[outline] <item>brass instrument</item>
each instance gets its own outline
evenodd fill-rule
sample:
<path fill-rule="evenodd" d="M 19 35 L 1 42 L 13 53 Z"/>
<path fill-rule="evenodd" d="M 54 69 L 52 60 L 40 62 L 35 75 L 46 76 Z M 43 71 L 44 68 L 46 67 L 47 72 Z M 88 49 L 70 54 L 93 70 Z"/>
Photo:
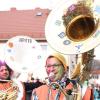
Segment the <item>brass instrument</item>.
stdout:
<path fill-rule="evenodd" d="M 73 55 L 73 54 L 77 56 L 78 60 L 76 64 L 72 74 L 70 77 L 72 78 L 70 79 L 76 79 L 78 83 L 82 84 L 85 80 L 89 78 L 89 76 L 91 69 L 92 64 L 94 57 L 94 48 L 100 44 L 100 13 L 97 9 L 96 7 L 97 5 L 96 1 L 90 0 L 69 0 L 71 1 L 66 0 L 62 0 L 51 12 L 47 19 L 45 27 L 45 35 L 48 43 L 53 50 L 57 52 L 61 53 L 65 55 Z M 63 93 L 65 94 L 64 91 Z"/>
<path fill-rule="evenodd" d="M 92 66 L 95 55 L 94 54 L 94 49 L 93 49 L 91 50 L 90 50 L 87 52 L 80 54 L 81 55 L 80 62 L 81 63 L 76 64 L 75 69 L 74 68 L 73 72 L 71 76 L 71 79 L 74 79 L 78 77 L 79 79 L 78 83 L 79 82 L 81 85 L 85 80 L 89 79 L 89 75 L 91 71 Z"/>
<path fill-rule="evenodd" d="M 49 45 L 51 46 L 51 48 L 58 52 L 66 55 L 67 54 L 74 54 L 78 55 L 78 61 L 80 58 L 80 61 L 75 64 L 75 69 L 73 69 L 73 72 L 71 77 L 72 79 L 78 76 L 79 76 L 81 81 L 85 79 L 82 78 L 84 72 L 86 72 L 88 77 L 88 73 L 89 74 L 92 64 L 92 63 L 94 56 L 94 48 L 100 44 L 100 16 L 99 18 L 100 12 L 96 10 L 96 3 L 92 0 L 70 0 L 70 2 L 66 0 L 61 0 L 63 1 L 59 3 L 55 9 L 53 9 L 48 17 L 45 27 L 45 35 Z M 85 57 L 87 53 L 88 57 L 88 58 Z M 85 61 L 86 60 L 88 61 Z"/>
<path fill-rule="evenodd" d="M 45 34 L 47 41 L 51 48 L 58 52 L 62 53 L 63 54 L 81 54 L 90 50 L 94 48 L 100 44 L 100 20 L 99 13 L 100 13 L 95 6 L 96 6 L 94 2 L 93 1 L 89 0 L 72 0 L 68 1 L 66 0 L 62 0 L 51 12 L 47 19 L 45 27 Z M 94 43 L 93 44 L 93 45 L 90 44 Z M 89 6 L 92 5 L 94 6 Z M 91 3 L 89 2 L 91 1 Z"/>
<path fill-rule="evenodd" d="M 12 81 L 8 81 L 6 82 L 10 84 L 10 87 L 4 90 L 0 90 L 0 100 L 17 100 L 18 93 L 19 89 L 17 85 L 18 84 L 16 84 Z M 2 82 L 1 84 L 3 84 Z M 3 82 L 4 82 L 4 81 L 3 80 Z"/>
<path fill-rule="evenodd" d="M 5 89 L 0 89 L 0 100 L 18 100 L 22 98 L 23 94 L 23 90 L 21 90 L 22 88 L 22 86 L 18 83 L 16 81 L 8 80 L 0 80 L 2 82 L 0 83 L 3 87 Z M 9 87 L 6 88 L 6 85 L 9 84 Z M 5 85 L 3 86 L 3 84 L 7 84 Z"/>
<path fill-rule="evenodd" d="M 60 90 L 65 96 L 66 98 L 68 96 L 62 87 L 56 82 L 52 82 L 48 85 L 51 86 L 55 85 L 57 89 L 61 89 Z"/>
<path fill-rule="evenodd" d="M 44 69 L 38 70 L 38 67 L 41 68 L 43 67 L 40 67 L 42 62 L 43 57 L 42 50 L 42 49 L 39 43 L 34 39 L 30 37 L 26 36 L 15 36 L 8 40 L 5 46 L 5 61 L 10 68 L 16 72 L 17 72 L 21 73 L 19 77 L 25 73 L 25 74 L 28 73 L 34 73 L 34 78 L 43 76 L 41 75 L 40 75 L 41 73 L 42 72 L 40 71 Z M 34 66 L 37 64 L 37 67 Z M 40 73 L 40 74 L 39 75 L 36 73 Z M 30 59 L 29 61 L 27 60 Z M 21 81 L 24 79 L 20 80 Z"/>
<path fill-rule="evenodd" d="M 67 94 L 68 91 L 70 91 L 65 88 L 62 88 L 61 85 L 56 82 L 51 82 L 49 85 L 48 83 L 49 87 L 55 86 L 57 90 L 58 89 L 60 93 L 61 91 L 64 95 L 66 100 L 71 100 L 69 99 L 74 100 L 76 100 L 78 96 L 80 93 L 81 92 L 77 89 L 78 90 L 72 89 L 72 94 L 71 92 L 72 95 Z"/>

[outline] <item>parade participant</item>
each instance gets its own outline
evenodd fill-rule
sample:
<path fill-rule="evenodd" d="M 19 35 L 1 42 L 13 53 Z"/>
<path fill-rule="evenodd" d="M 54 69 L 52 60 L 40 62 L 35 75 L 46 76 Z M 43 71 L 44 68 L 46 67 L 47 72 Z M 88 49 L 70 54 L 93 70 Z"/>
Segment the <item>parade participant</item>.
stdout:
<path fill-rule="evenodd" d="M 68 66 L 64 57 L 58 53 L 56 53 L 51 55 L 47 58 L 46 63 L 46 65 L 45 66 L 48 77 L 46 78 L 50 81 L 45 85 L 43 85 L 38 88 L 34 89 L 32 93 L 32 100 L 77 100 L 74 98 L 76 98 L 72 93 L 73 88 L 75 83 L 74 83 L 68 78 L 66 73 L 67 71 L 67 66 Z"/>
<path fill-rule="evenodd" d="M 18 82 L 11 79 L 11 77 L 13 73 L 13 72 L 9 67 L 4 61 L 0 61 L 0 100 L 2 99 L 3 100 L 25 100 L 25 98 L 24 93 L 25 93 L 23 85 L 22 86 L 21 82 Z"/>
<path fill-rule="evenodd" d="M 38 79 L 34 79 L 33 77 L 33 73 L 29 72 L 31 73 L 28 73 L 28 77 L 27 82 L 23 82 L 25 87 L 26 95 L 26 100 L 30 100 L 31 99 L 31 95 L 33 90 L 34 89 L 44 84 L 43 83 L 43 82 L 39 80 L 41 79 L 36 78 Z"/>

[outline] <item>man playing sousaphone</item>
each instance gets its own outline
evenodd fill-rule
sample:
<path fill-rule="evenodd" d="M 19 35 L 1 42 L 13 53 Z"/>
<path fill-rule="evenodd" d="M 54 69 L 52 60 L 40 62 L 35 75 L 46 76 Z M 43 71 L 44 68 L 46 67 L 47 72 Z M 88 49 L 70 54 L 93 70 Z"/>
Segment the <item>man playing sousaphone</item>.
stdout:
<path fill-rule="evenodd" d="M 25 100 L 24 92 L 23 85 L 19 82 L 12 80 L 11 77 L 13 73 L 13 72 L 5 62 L 0 60 L 0 100 Z"/>
<path fill-rule="evenodd" d="M 32 95 L 32 100 L 79 100 L 81 99 L 77 99 L 77 95 L 75 94 L 78 94 L 77 82 L 70 80 L 67 75 L 66 72 L 68 69 L 65 58 L 59 53 L 55 53 L 51 55 L 47 58 L 45 67 L 48 77 L 45 79 L 48 79 L 48 81 L 46 85 L 43 85 L 38 88 L 34 89 Z M 74 90 L 76 90 L 77 89 L 76 93 Z"/>

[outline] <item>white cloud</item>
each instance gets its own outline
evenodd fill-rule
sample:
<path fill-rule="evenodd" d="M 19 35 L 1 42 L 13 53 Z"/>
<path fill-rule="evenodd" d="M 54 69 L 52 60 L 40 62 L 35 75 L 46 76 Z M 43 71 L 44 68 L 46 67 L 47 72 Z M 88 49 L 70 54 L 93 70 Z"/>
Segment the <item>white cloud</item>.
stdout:
<path fill-rule="evenodd" d="M 50 9 L 54 8 L 57 3 L 58 2 L 61 0 L 0 0 L 0 8 L 1 12 L 3 10 L 10 10 L 10 8 L 14 7 L 18 9 L 18 10 L 23 9 L 33 9 L 37 7 L 44 8 L 50 8 Z"/>
<path fill-rule="evenodd" d="M 6 10 L 10 10 L 10 8 L 14 7 L 18 9 L 18 10 L 23 9 L 33 9 L 37 7 L 44 8 L 50 8 L 51 9 L 54 5 L 55 7 L 56 2 L 60 0 L 0 0 L 0 9 L 1 11 Z"/>
<path fill-rule="evenodd" d="M 58 3 L 62 1 L 60 0 L 0 0 L 0 10 L 9 10 L 10 8 L 15 7 L 18 9 L 32 9 L 37 7 L 44 8 L 48 8 L 52 9 L 58 4 L 60 4 Z M 94 1 L 96 5 L 100 5 L 99 0 L 94 0 Z"/>
<path fill-rule="evenodd" d="M 8 10 L 13 7 L 16 7 L 18 9 L 32 9 L 38 7 L 45 8 L 49 8 L 50 6 L 50 4 L 49 0 L 0 0 L 0 10 Z"/>

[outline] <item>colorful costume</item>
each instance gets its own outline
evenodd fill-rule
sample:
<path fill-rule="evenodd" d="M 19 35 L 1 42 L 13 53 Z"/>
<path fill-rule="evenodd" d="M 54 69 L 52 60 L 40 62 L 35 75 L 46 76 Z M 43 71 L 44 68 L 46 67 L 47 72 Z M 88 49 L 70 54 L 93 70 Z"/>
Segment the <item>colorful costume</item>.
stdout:
<path fill-rule="evenodd" d="M 63 82 L 59 81 L 60 82 L 51 82 L 50 84 L 46 85 L 42 85 L 42 86 L 38 88 L 33 90 L 32 96 L 32 100 L 77 100 L 77 95 L 72 93 L 73 89 L 73 88 L 75 84 L 73 86 L 73 82 L 71 82 L 67 77 L 67 80 Z"/>
<path fill-rule="evenodd" d="M 25 92 L 23 86 L 20 82 L 15 82 L 11 80 L 3 81 L 4 80 L 0 81 L 0 100 L 25 100 L 25 93 L 24 95 Z"/>

